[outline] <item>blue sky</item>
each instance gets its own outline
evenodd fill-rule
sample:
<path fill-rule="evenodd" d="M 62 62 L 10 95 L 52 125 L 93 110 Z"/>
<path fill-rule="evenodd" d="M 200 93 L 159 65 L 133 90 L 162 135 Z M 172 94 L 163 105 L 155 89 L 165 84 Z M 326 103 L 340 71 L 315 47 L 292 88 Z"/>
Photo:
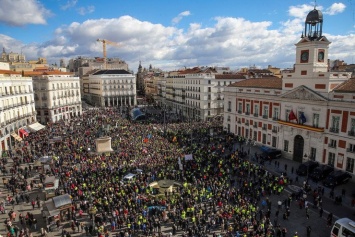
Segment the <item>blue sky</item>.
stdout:
<path fill-rule="evenodd" d="M 66 62 L 71 58 L 82 56 L 102 56 L 102 45 L 95 39 L 100 38 L 120 43 L 121 47 L 108 46 L 108 57 L 119 57 L 127 62 L 132 70 L 136 71 L 139 60 L 147 68 L 149 64 L 167 70 L 177 69 L 186 66 L 229 66 L 233 69 L 254 65 L 262 67 L 269 65 L 285 68 L 293 66 L 295 55 L 294 44 L 298 41 L 304 27 L 304 21 L 308 12 L 314 8 L 315 1 L 258 0 L 250 1 L 228 0 L 149 0 L 40 0 L 0 0 L 0 47 L 5 47 L 7 52 L 23 52 L 28 60 L 40 57 L 46 57 L 50 63 L 58 62 L 62 57 Z M 336 1 L 326 0 L 317 0 L 317 6 L 324 14 L 323 32 L 332 43 L 330 47 L 330 58 L 343 60 L 349 63 L 355 63 L 355 2 L 351 0 Z"/>

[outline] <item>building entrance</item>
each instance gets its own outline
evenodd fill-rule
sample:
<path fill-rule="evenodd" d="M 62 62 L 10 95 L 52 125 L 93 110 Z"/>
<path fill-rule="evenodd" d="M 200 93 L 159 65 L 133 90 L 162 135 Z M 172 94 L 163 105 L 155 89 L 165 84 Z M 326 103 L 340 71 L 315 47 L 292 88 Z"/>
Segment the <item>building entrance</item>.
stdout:
<path fill-rule="evenodd" d="M 302 136 L 298 135 L 296 135 L 294 139 L 293 159 L 293 160 L 302 163 L 303 158 L 304 146 L 304 138 Z"/>

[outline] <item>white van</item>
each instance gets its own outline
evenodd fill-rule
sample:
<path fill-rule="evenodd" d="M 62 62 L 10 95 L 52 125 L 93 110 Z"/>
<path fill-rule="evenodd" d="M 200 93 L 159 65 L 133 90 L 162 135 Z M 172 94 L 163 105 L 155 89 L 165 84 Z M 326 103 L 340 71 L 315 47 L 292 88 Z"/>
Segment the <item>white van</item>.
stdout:
<path fill-rule="evenodd" d="M 124 176 L 122 180 L 124 183 L 128 183 L 134 180 L 134 179 L 136 175 L 137 174 L 128 173 L 128 174 Z"/>
<path fill-rule="evenodd" d="M 332 228 L 330 237 L 355 237 L 355 221 L 352 220 L 348 218 L 341 218 L 335 222 Z"/>

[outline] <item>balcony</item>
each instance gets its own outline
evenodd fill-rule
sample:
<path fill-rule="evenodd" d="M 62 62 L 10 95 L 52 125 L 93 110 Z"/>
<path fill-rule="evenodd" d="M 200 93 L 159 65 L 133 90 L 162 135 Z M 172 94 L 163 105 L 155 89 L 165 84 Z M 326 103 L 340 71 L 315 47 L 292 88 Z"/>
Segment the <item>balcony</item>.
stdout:
<path fill-rule="evenodd" d="M 239 124 L 241 124 L 241 121 L 239 120 L 236 122 Z"/>
<path fill-rule="evenodd" d="M 231 108 L 228 108 L 227 111 L 230 112 L 231 112 Z"/>
<path fill-rule="evenodd" d="M 355 136 L 355 131 L 348 131 L 348 135 L 351 136 Z"/>
<path fill-rule="evenodd" d="M 263 125 L 262 130 L 266 131 L 268 129 L 266 128 L 268 127 L 264 126 Z"/>
<path fill-rule="evenodd" d="M 263 115 L 262 118 L 264 119 L 268 119 L 268 115 Z"/>
<path fill-rule="evenodd" d="M 260 115 L 258 113 L 254 113 L 253 115 L 254 117 L 258 117 Z"/>
<path fill-rule="evenodd" d="M 278 133 L 277 129 L 272 129 L 272 133 Z"/>
<path fill-rule="evenodd" d="M 242 111 L 240 110 L 237 111 L 238 114 L 242 114 Z"/>
<path fill-rule="evenodd" d="M 245 112 L 245 115 L 250 115 L 250 112 Z"/>
<path fill-rule="evenodd" d="M 329 127 L 329 132 L 335 133 L 339 133 L 339 128 L 337 128 L 331 127 L 330 129 Z"/>
<path fill-rule="evenodd" d="M 351 153 L 355 153 L 355 148 L 347 148 L 347 150 L 346 151 Z"/>
<path fill-rule="evenodd" d="M 330 148 L 336 148 L 336 143 L 329 143 L 328 146 Z"/>
<path fill-rule="evenodd" d="M 256 128 L 258 127 L 257 124 L 254 124 L 253 127 Z"/>
<path fill-rule="evenodd" d="M 47 97 L 42 97 L 42 100 L 45 100 L 43 101 L 47 100 Z"/>
<path fill-rule="evenodd" d="M 249 122 L 245 122 L 245 125 L 248 126 L 249 126 Z"/>
<path fill-rule="evenodd" d="M 273 117 L 272 120 L 277 121 L 278 121 L 278 117 Z"/>
<path fill-rule="evenodd" d="M 288 121 L 278 120 L 278 124 L 279 124 L 291 127 L 304 129 L 309 131 L 320 132 L 324 132 L 324 128 L 315 127 L 301 124 L 295 123 Z"/>
<path fill-rule="evenodd" d="M 232 120 L 229 118 L 227 118 L 227 121 L 230 122 Z"/>

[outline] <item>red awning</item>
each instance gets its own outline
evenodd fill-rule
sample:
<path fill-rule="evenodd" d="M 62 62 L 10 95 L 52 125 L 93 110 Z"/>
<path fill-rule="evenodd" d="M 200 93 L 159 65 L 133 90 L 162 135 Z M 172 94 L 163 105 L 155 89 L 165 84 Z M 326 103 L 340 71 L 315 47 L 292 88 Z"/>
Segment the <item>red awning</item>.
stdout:
<path fill-rule="evenodd" d="M 19 131 L 20 135 L 22 138 L 29 135 L 24 129 L 20 129 Z"/>

